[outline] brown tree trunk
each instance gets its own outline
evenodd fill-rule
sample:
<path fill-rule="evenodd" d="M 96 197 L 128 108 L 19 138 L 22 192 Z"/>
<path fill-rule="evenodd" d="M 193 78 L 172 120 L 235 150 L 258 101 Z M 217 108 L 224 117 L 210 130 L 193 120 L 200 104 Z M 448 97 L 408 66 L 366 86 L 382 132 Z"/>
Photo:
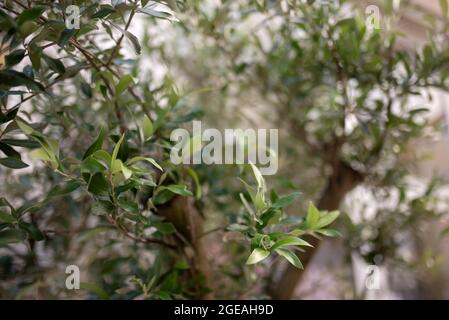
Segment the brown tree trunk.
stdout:
<path fill-rule="evenodd" d="M 203 220 L 199 212 L 195 206 L 193 198 L 189 197 L 175 196 L 172 200 L 158 208 L 158 214 L 164 217 L 175 226 L 178 233 L 179 241 L 179 245 L 189 259 L 193 276 L 198 277 L 197 282 L 200 283 L 202 282 L 204 287 L 209 288 L 209 266 L 205 241 L 201 236 L 203 233 Z M 213 297 L 212 293 L 202 294 L 202 288 L 198 288 L 198 295 L 194 298 L 203 299 L 209 299 Z M 200 281 L 201 279 L 205 281 Z"/>
<path fill-rule="evenodd" d="M 320 210 L 338 210 L 346 194 L 359 184 L 363 179 L 362 175 L 343 162 L 339 162 L 328 179 L 327 185 L 317 205 Z M 298 284 L 302 279 L 305 270 L 298 269 L 289 264 L 286 269 L 277 282 L 270 285 L 269 291 L 273 299 L 292 299 L 294 296 L 294 292 Z M 318 248 L 320 243 L 319 239 L 309 236 L 305 240 L 309 242 L 313 247 L 299 256 L 305 268 L 309 264 Z"/>

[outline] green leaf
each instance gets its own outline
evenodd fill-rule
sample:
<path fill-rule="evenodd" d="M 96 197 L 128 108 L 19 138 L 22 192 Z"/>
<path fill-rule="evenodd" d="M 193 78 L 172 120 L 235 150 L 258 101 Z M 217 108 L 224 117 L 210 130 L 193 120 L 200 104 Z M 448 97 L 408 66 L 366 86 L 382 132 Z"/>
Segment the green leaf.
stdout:
<path fill-rule="evenodd" d="M 60 164 L 58 157 L 59 153 L 59 145 L 57 140 L 51 138 L 47 138 L 38 132 L 34 131 L 34 129 L 30 126 L 21 121 L 16 121 L 21 130 L 27 135 L 31 137 L 37 141 L 43 148 L 36 149 L 31 152 L 30 155 L 35 158 L 49 163 L 53 169 L 57 169 Z"/>
<path fill-rule="evenodd" d="M 42 57 L 47 64 L 50 69 L 60 74 L 64 74 L 65 72 L 65 67 L 63 63 L 60 60 L 56 59 L 44 54 Z"/>
<path fill-rule="evenodd" d="M 119 140 L 116 144 L 113 151 L 111 158 L 111 165 L 112 167 L 113 163 L 117 158 L 120 147 L 124 139 L 125 134 L 123 133 Z"/>
<path fill-rule="evenodd" d="M 34 131 L 34 129 L 30 126 L 22 121 L 16 120 L 16 122 L 19 128 L 27 135 L 31 135 Z"/>
<path fill-rule="evenodd" d="M 10 121 L 14 119 L 15 119 L 16 116 L 19 110 L 19 107 L 14 107 L 16 108 L 12 108 L 7 111 L 6 114 L 0 113 L 0 124 L 2 124 Z"/>
<path fill-rule="evenodd" d="M 150 163 L 161 171 L 163 171 L 162 167 L 153 159 L 148 157 L 144 157 L 138 156 L 132 158 L 126 162 L 127 165 L 131 165 L 139 161 L 146 161 Z"/>
<path fill-rule="evenodd" d="M 250 256 L 248 258 L 246 262 L 246 264 L 250 265 L 251 264 L 255 264 L 263 260 L 269 256 L 270 254 L 270 252 L 266 250 L 259 248 L 255 248 L 252 252 Z"/>
<path fill-rule="evenodd" d="M 153 198 L 152 201 L 154 205 L 160 205 L 165 203 L 172 199 L 174 197 L 174 193 L 171 192 L 171 191 L 164 189 L 160 190 L 162 191 L 156 193 Z"/>
<path fill-rule="evenodd" d="M 113 212 L 114 208 L 113 204 L 109 201 L 99 200 L 101 201 L 95 201 L 92 205 L 91 210 L 92 214 L 100 216 L 105 215 L 106 215 L 109 213 Z"/>
<path fill-rule="evenodd" d="M 256 214 L 252 208 L 247 201 L 243 194 L 244 193 L 240 193 L 239 195 L 242 202 L 245 208 L 252 218 L 256 220 L 257 221 L 261 221 L 257 218 Z"/>
<path fill-rule="evenodd" d="M 60 196 L 68 194 L 74 191 L 80 187 L 81 185 L 82 184 L 78 181 L 72 180 L 73 181 L 69 181 L 62 186 L 57 186 L 52 189 L 48 194 L 48 197 Z"/>
<path fill-rule="evenodd" d="M 12 157 L 8 157 L 6 158 L 0 158 L 0 164 L 6 167 L 14 169 L 20 169 L 28 167 L 28 165 L 20 160 L 20 159 Z"/>
<path fill-rule="evenodd" d="M 107 195 L 109 192 L 109 184 L 107 180 L 103 174 L 99 172 L 96 172 L 91 178 L 88 185 L 88 191 L 96 195 Z"/>
<path fill-rule="evenodd" d="M 171 223 L 155 223 L 153 226 L 160 232 L 165 235 L 171 234 L 175 232 L 176 230 L 175 226 Z"/>
<path fill-rule="evenodd" d="M 2 139 L 1 142 L 9 145 L 27 148 L 33 149 L 41 147 L 39 146 L 41 145 L 37 142 L 32 140 L 27 140 L 9 139 Z"/>
<path fill-rule="evenodd" d="M 13 70 L 7 69 L 9 70 L 4 70 L 0 71 L 0 83 L 5 86 L 10 87 L 22 86 L 23 85 L 28 87 L 31 89 L 39 91 L 43 91 L 45 90 L 43 86 L 39 83 L 30 78 L 24 74 L 24 73 Z"/>
<path fill-rule="evenodd" d="M 109 6 L 105 6 L 89 17 L 92 19 L 101 19 L 106 17 L 112 13 L 116 11 L 115 10 L 113 7 Z"/>
<path fill-rule="evenodd" d="M 97 150 L 90 156 L 93 158 L 97 160 L 105 162 L 109 167 L 110 163 L 111 165 L 112 159 L 111 155 L 107 152 L 103 150 Z"/>
<path fill-rule="evenodd" d="M 108 293 L 102 289 L 102 288 L 95 284 L 91 283 L 82 282 L 81 284 L 80 282 L 80 288 L 86 290 L 87 290 L 93 293 L 99 298 L 102 300 L 107 300 L 109 297 Z"/>
<path fill-rule="evenodd" d="M 0 231 L 0 246 L 3 246 L 11 243 L 15 243 L 23 241 L 27 239 L 27 234 L 25 231 L 18 229 L 10 229 L 6 230 Z"/>
<path fill-rule="evenodd" d="M 24 230 L 29 234 L 29 238 L 30 238 L 36 241 L 41 241 L 45 239 L 45 237 L 41 230 L 39 230 L 37 226 L 33 224 L 24 222 L 20 222 L 19 227 Z"/>
<path fill-rule="evenodd" d="M 175 269 L 180 270 L 188 270 L 190 267 L 187 261 L 183 260 L 179 261 L 177 261 L 175 265 Z M 152 282 L 154 282 L 153 280 Z"/>
<path fill-rule="evenodd" d="M 120 161 L 121 165 L 121 171 L 126 180 L 130 178 L 132 176 L 133 172 Z"/>
<path fill-rule="evenodd" d="M 302 269 L 303 269 L 303 266 L 300 260 L 295 253 L 287 249 L 276 249 L 275 251 L 280 255 L 284 257 L 287 261 L 297 268 Z"/>
<path fill-rule="evenodd" d="M 45 8 L 40 6 L 36 6 L 29 9 L 23 11 L 19 16 L 17 20 L 19 25 L 21 25 L 27 21 L 34 21 L 38 19 L 42 14 L 45 10 Z"/>
<path fill-rule="evenodd" d="M 35 159 L 40 160 L 46 162 L 54 169 L 56 169 L 58 166 L 57 160 L 51 155 L 43 148 L 37 148 L 39 149 L 34 149 L 34 150 L 30 152 L 30 156 Z"/>
<path fill-rule="evenodd" d="M 291 204 L 301 193 L 299 192 L 294 192 L 290 194 L 290 195 L 282 197 L 275 201 L 272 205 L 272 207 L 277 208 L 283 208 Z"/>
<path fill-rule="evenodd" d="M 329 225 L 337 219 L 339 215 L 339 211 L 332 211 L 328 213 L 325 213 L 320 217 L 318 222 L 315 227 L 315 228 L 320 229 Z"/>
<path fill-rule="evenodd" d="M 128 31 L 125 31 L 124 34 L 130 41 L 132 44 L 137 55 L 141 53 L 141 47 L 138 38 L 134 35 Z"/>
<path fill-rule="evenodd" d="M 139 211 L 138 205 L 134 202 L 124 198 L 119 198 L 118 201 L 119 206 L 126 211 L 132 213 L 138 213 Z"/>
<path fill-rule="evenodd" d="M 3 143 L 0 140 L 0 149 L 6 156 L 14 158 L 21 159 L 21 155 L 15 149 L 8 145 Z"/>
<path fill-rule="evenodd" d="M 286 237 L 275 242 L 271 249 L 274 250 L 278 248 L 281 248 L 285 246 L 306 246 L 313 247 L 309 243 L 304 240 L 297 237 Z"/>
<path fill-rule="evenodd" d="M 109 20 L 110 25 L 117 29 L 118 30 L 130 41 L 133 46 L 136 53 L 139 54 L 141 53 L 141 47 L 139 41 L 137 37 L 131 33 L 129 31 L 125 30 L 118 25 L 110 21 Z"/>
<path fill-rule="evenodd" d="M 145 116 L 144 114 L 143 125 L 143 132 L 144 140 L 147 141 L 152 137 L 154 131 L 152 122 L 151 121 L 146 114 Z"/>
<path fill-rule="evenodd" d="M 16 221 L 16 219 L 11 215 L 6 213 L 0 212 L 0 222 L 12 223 Z"/>
<path fill-rule="evenodd" d="M 288 233 L 294 236 L 300 236 L 305 234 L 307 232 L 305 231 L 300 229 L 296 229 L 291 231 Z"/>
<path fill-rule="evenodd" d="M 161 189 L 165 189 L 170 191 L 173 193 L 183 196 L 193 196 L 192 192 L 188 190 L 186 185 L 170 185 L 168 186 L 162 186 Z"/>
<path fill-rule="evenodd" d="M 124 75 L 119 81 L 115 88 L 116 96 L 118 96 L 122 94 L 127 88 L 134 84 L 134 80 L 132 76 L 130 75 Z"/>
<path fill-rule="evenodd" d="M 83 81 L 81 84 L 81 90 L 84 95 L 88 98 L 91 99 L 93 96 L 91 85 Z"/>
<path fill-rule="evenodd" d="M 5 32 L 12 29 L 16 29 L 17 28 L 17 24 L 15 20 L 9 15 L 2 10 L 0 8 L 0 30 L 5 31 Z"/>
<path fill-rule="evenodd" d="M 34 69 L 34 70 L 39 71 L 41 68 L 41 59 L 43 51 L 40 47 L 36 46 L 37 45 L 30 44 L 28 47 L 28 51 L 30 60 Z"/>
<path fill-rule="evenodd" d="M 24 58 L 25 54 L 26 51 L 22 49 L 18 49 L 13 51 L 5 57 L 6 66 L 9 67 L 13 66 L 19 63 Z"/>
<path fill-rule="evenodd" d="M 104 131 L 102 127 L 97 137 L 93 143 L 86 151 L 82 158 L 83 160 L 86 159 L 86 158 L 102 148 L 104 136 Z"/>
<path fill-rule="evenodd" d="M 66 45 L 69 40 L 74 36 L 77 31 L 76 29 L 66 29 L 68 28 L 64 29 L 59 38 L 57 42 L 58 46 L 62 48 Z"/>
<path fill-rule="evenodd" d="M 309 228 L 315 228 L 320 218 L 320 213 L 318 209 L 314 206 L 312 202 L 309 203 L 307 218 L 306 216 L 306 223 Z"/>
<path fill-rule="evenodd" d="M 179 21 L 172 13 L 168 11 L 156 10 L 151 9 L 151 6 L 147 7 L 138 9 L 137 12 L 139 12 L 156 17 L 156 18 L 165 19 L 171 21 Z"/>
<path fill-rule="evenodd" d="M 342 235 L 339 231 L 332 229 L 321 229 L 314 231 L 325 236 L 332 237 L 341 237 Z"/>

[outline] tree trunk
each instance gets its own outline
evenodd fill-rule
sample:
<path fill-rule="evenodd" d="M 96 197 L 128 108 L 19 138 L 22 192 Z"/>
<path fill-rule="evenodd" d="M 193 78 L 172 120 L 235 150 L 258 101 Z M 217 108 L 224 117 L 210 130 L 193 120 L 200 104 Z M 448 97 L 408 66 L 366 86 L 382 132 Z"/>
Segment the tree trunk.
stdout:
<path fill-rule="evenodd" d="M 362 175 L 343 162 L 339 162 L 328 179 L 327 185 L 317 205 L 318 209 L 331 211 L 332 210 L 338 210 L 346 194 L 359 184 L 363 179 Z M 302 279 L 305 270 L 300 270 L 289 264 L 286 269 L 277 282 L 270 285 L 269 291 L 273 299 L 292 299 L 294 296 L 294 292 L 298 284 Z M 304 239 L 314 246 L 299 256 L 305 269 L 309 264 L 318 248 L 320 243 L 319 239 L 309 236 Z"/>
<path fill-rule="evenodd" d="M 180 247 L 185 251 L 185 255 L 189 257 L 192 272 L 192 276 L 198 277 L 197 282 L 200 283 L 202 282 L 204 287 L 209 288 L 209 266 L 206 247 L 205 240 L 201 235 L 203 234 L 203 219 L 194 204 L 194 200 L 189 197 L 176 196 L 168 203 L 158 208 L 158 214 L 164 217 L 175 226 L 178 233 Z M 194 298 L 201 299 L 212 299 L 212 293 L 204 294 L 202 288 L 198 288 L 198 295 Z M 204 281 L 200 281 L 201 277 Z"/>

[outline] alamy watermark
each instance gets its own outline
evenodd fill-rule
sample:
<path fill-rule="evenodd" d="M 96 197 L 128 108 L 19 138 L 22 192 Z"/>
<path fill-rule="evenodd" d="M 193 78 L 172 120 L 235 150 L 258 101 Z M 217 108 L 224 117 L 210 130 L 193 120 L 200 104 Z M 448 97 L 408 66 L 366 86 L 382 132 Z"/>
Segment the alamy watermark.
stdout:
<path fill-rule="evenodd" d="M 369 31 L 382 29 L 381 28 L 381 17 L 380 8 L 376 5 L 368 5 L 365 9 L 365 13 L 366 17 L 365 22 L 366 26 Z"/>
<path fill-rule="evenodd" d="M 371 290 L 379 290 L 380 288 L 380 276 L 381 276 L 379 267 L 375 265 L 370 265 L 366 267 L 365 280 L 365 285 L 366 289 Z"/>
<path fill-rule="evenodd" d="M 244 164 L 252 163 L 257 165 L 263 175 L 274 175 L 278 169 L 278 129 L 225 129 L 223 134 L 218 129 L 210 128 L 203 130 L 201 121 L 193 121 L 193 125 L 192 136 L 188 130 L 180 128 L 173 130 L 170 137 L 170 140 L 177 143 L 172 147 L 170 154 L 171 163 L 178 164 Z"/>
<path fill-rule="evenodd" d="M 65 273 L 69 275 L 66 278 L 65 284 L 67 289 L 70 290 L 76 290 L 80 289 L 80 270 L 78 266 L 76 265 L 68 265 L 65 270 Z"/>

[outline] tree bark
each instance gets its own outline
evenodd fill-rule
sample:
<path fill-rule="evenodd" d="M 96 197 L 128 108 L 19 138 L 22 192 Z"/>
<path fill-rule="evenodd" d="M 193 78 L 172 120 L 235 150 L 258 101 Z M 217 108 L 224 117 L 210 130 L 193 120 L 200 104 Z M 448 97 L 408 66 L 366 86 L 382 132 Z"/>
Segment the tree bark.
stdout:
<path fill-rule="evenodd" d="M 158 214 L 164 217 L 175 226 L 178 233 L 179 241 L 179 246 L 185 251 L 185 255 L 189 257 L 191 267 L 194 277 L 202 277 L 204 281 L 203 286 L 209 289 L 209 265 L 206 248 L 205 239 L 201 236 L 203 233 L 203 220 L 200 213 L 195 206 L 193 198 L 189 197 L 176 196 L 166 204 L 158 207 Z M 202 294 L 202 288 L 198 288 L 199 294 L 194 298 L 201 299 L 212 299 L 212 293 Z"/>
<path fill-rule="evenodd" d="M 341 161 L 334 168 L 333 173 L 328 177 L 327 185 L 317 205 L 318 209 L 323 210 L 338 210 L 346 194 L 358 185 L 363 179 L 362 175 L 347 164 Z M 270 293 L 273 299 L 292 299 L 296 288 L 302 279 L 305 270 L 300 270 L 289 264 L 277 283 L 272 283 L 269 288 Z M 314 246 L 299 256 L 305 269 L 312 259 L 320 244 L 320 240 L 314 237 L 309 236 L 304 239 Z"/>

